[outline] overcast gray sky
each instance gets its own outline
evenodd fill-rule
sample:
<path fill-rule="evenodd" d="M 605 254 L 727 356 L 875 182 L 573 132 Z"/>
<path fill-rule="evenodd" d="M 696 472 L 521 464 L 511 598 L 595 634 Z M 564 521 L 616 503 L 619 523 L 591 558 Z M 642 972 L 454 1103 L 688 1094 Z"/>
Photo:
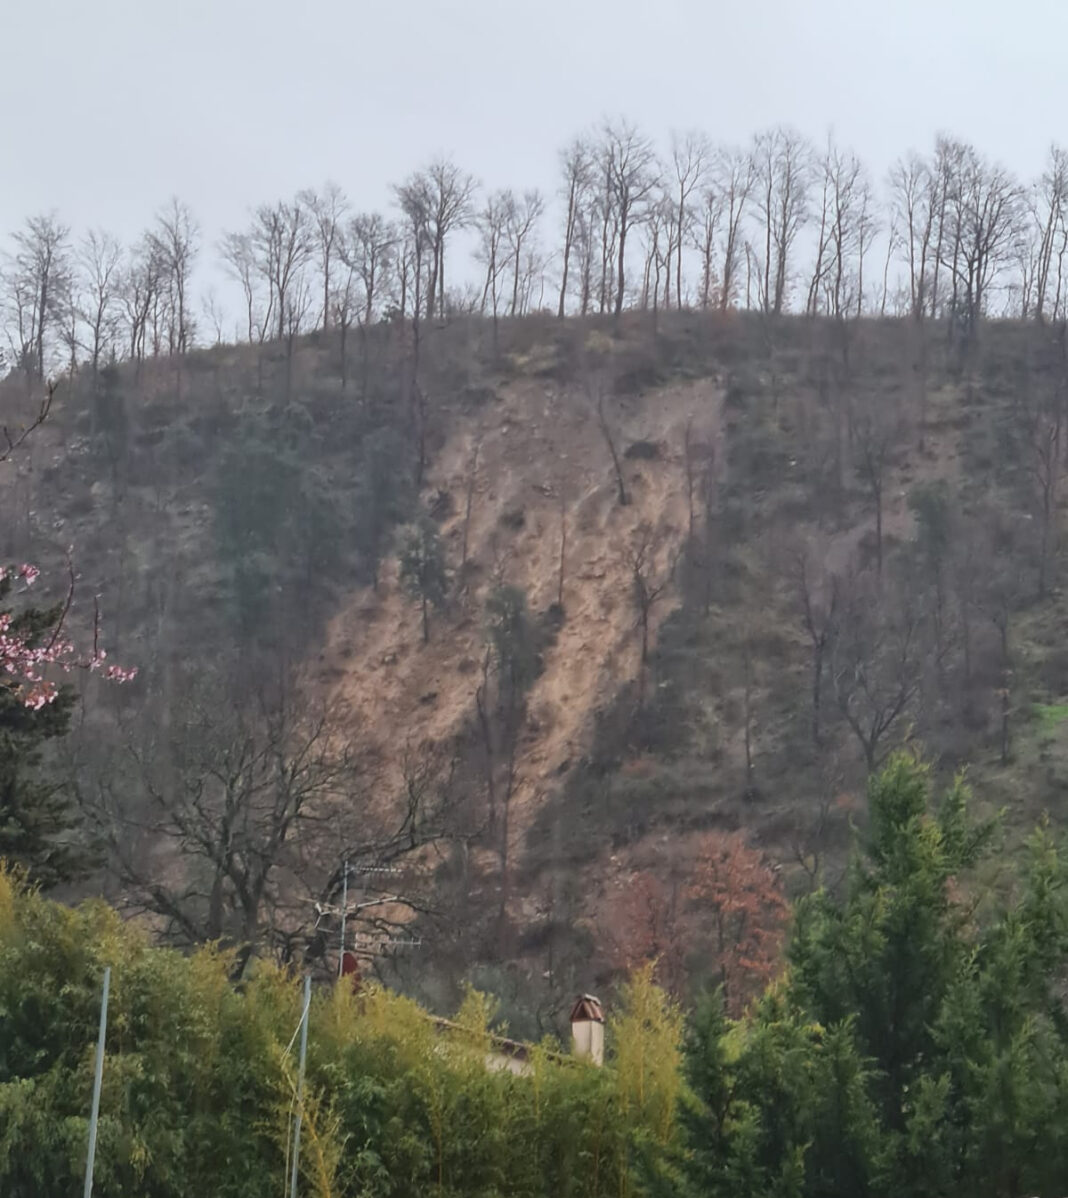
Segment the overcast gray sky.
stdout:
<path fill-rule="evenodd" d="M 910 145 L 925 148 L 940 128 L 969 139 L 1022 174 L 1037 172 L 1050 139 L 1068 140 L 1068 79 L 1062 67 L 1068 38 L 1068 6 L 1060 0 L 1022 0 L 1010 5 L 984 0 L 645 0 L 376 0 L 170 0 L 2 0 L 0 89 L 4 118 L 0 230 L 8 231 L 29 213 L 55 208 L 76 228 L 100 224 L 131 238 L 172 193 L 191 204 L 210 239 L 243 221 L 248 206 L 333 177 L 364 207 L 387 204 L 388 185 L 435 153 L 448 152 L 488 185 L 554 188 L 556 151 L 570 136 L 605 114 L 624 114 L 664 141 L 671 128 L 704 127 L 716 140 L 741 141 L 762 126 L 787 121 L 819 140 L 829 127 L 864 157 L 880 180 L 890 160 Z"/>

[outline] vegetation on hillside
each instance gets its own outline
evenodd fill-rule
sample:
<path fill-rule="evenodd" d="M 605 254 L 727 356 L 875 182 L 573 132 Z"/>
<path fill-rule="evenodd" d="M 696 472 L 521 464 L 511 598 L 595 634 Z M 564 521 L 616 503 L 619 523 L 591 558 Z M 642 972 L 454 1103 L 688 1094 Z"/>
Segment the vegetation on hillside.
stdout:
<path fill-rule="evenodd" d="M 85 597 L 100 593 L 109 650 L 141 670 L 134 686 L 87 694 L 71 735 L 53 743 L 52 778 L 68 782 L 107 865 L 101 882 L 181 944 L 219 933 L 244 951 L 329 962 L 331 926 L 312 909 L 340 901 L 342 864 L 401 867 L 401 907 L 372 910 L 379 935 L 426 933 L 421 951 L 380 956 L 382 975 L 440 1008 L 454 1006 L 466 979 L 497 992 L 516 1028 L 535 1034 L 555 1028 L 573 990 L 607 985 L 641 940 L 615 890 L 643 877 L 647 926 L 672 927 L 679 995 L 719 975 L 684 899 L 703 838 L 741 837 L 793 893 L 838 880 L 867 772 L 907 739 L 922 744 L 943 773 L 968 764 L 992 808 L 1009 807 L 1010 844 L 1045 809 L 1057 824 L 1063 751 L 1056 711 L 1068 690 L 1060 645 L 1059 443 L 1065 371 L 1062 338 L 1051 327 L 992 322 L 964 346 L 943 325 L 675 313 L 608 326 L 572 321 L 457 322 L 421 331 L 420 402 L 410 407 L 395 368 L 411 351 L 406 333 L 388 322 L 365 333 L 359 382 L 343 382 L 337 337 L 207 352 L 65 380 L 48 421 L 12 460 L 5 495 L 7 560 L 35 555 L 53 581 L 73 540 L 82 580 L 69 618 L 91 635 Z M 619 645 L 580 702 L 564 698 L 580 644 L 605 638 L 607 610 Z M 316 779 L 296 788 L 255 765 L 320 744 Z M 582 447 L 583 490 L 568 491 L 549 439 L 563 424 Z M 241 852 L 222 853 L 236 811 L 244 814 Z M 606 535 L 590 523 L 593 498 L 601 521 L 626 520 L 626 532 Z M 220 768 L 249 767 L 240 786 L 218 784 Z M 611 599 L 599 597 L 597 573 L 621 580 Z M 395 698 L 375 728 L 385 684 Z M 423 584 L 430 640 L 422 645 Z M 617 459 L 629 503 L 619 505 Z"/>
<path fill-rule="evenodd" d="M 928 769 L 910 756 L 896 754 L 870 782 L 868 828 L 839 895 L 821 889 L 797 903 L 786 967 L 737 1019 L 726 1017 L 720 991 L 702 995 L 687 1022 L 643 967 L 612 999 L 605 1067 L 568 1057 L 548 1042 L 533 1051 L 526 1075 L 487 1068 L 494 1004 L 471 991 L 450 1027 L 441 1030 L 418 1006 L 372 985 L 354 994 L 348 979 L 321 988 L 312 1002 L 302 1131 L 301 1192 L 323 1195 L 719 1195 L 853 1198 L 857 1195 L 1056 1195 L 1068 1168 L 1068 1026 L 1061 983 L 1068 957 L 1065 860 L 1048 828 L 1034 832 L 1024 875 L 1003 894 L 984 884 L 976 868 L 993 847 L 996 823 L 975 821 L 960 778 L 934 804 Z M 95 1182 L 100 1195 L 256 1194 L 283 1183 L 296 1100 L 293 1049 L 301 1004 L 296 978 L 264 961 L 235 989 L 226 952 L 207 946 L 190 957 L 157 947 L 98 901 L 73 909 L 50 902 L 6 872 L 0 875 L 0 1168 L 3 1193 L 25 1198 L 70 1192 L 83 1169 L 100 979 L 105 964 L 114 969 Z"/>

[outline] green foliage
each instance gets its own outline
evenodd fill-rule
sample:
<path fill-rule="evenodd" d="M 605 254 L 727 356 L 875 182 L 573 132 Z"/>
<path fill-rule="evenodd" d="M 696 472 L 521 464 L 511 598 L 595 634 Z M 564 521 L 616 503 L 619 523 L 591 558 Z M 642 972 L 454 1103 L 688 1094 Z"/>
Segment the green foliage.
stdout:
<path fill-rule="evenodd" d="M 0 684 L 0 859 L 23 868 L 37 884 L 48 887 L 77 876 L 86 864 L 85 846 L 77 840 L 78 819 L 70 793 L 63 786 L 42 778 L 42 752 L 48 742 L 67 733 L 74 699 L 73 689 L 64 686 L 53 701 L 37 709 L 26 706 L 22 698 L 11 689 Z M 9 631 L 32 648 L 47 641 L 61 616 L 61 607 L 47 609 L 27 607 L 14 614 Z M 4 604 L 11 591 L 11 575 L 0 580 L 0 613 L 11 611 Z"/>
<path fill-rule="evenodd" d="M 424 642 L 429 641 L 429 607 L 440 608 L 444 603 L 447 591 L 447 580 L 443 548 L 436 528 L 431 519 L 423 514 L 417 522 L 402 531 L 400 542 L 400 580 L 406 591 L 421 603 Z"/>
<path fill-rule="evenodd" d="M 1058 984 L 1068 958 L 1064 862 L 1045 828 L 1031 839 L 1029 866 L 1016 901 L 980 920 L 981 903 L 968 874 L 989 848 L 994 826 L 969 819 L 967 789 L 958 778 L 935 811 L 931 808 L 928 771 L 911 756 L 899 755 L 869 785 L 869 834 L 839 897 L 821 891 L 799 903 L 788 972 L 739 1023 L 728 1025 L 712 999 L 701 1004 L 691 1026 L 687 1058 L 688 1094 L 680 1116 L 685 1148 L 674 1164 L 681 1194 L 893 1196 L 1054 1194 L 1062 1186 L 1068 1141 L 1063 1122 L 1068 1074 L 1068 1022 Z"/>
<path fill-rule="evenodd" d="M 840 894 L 818 892 L 799 903 L 788 968 L 738 1021 L 726 1018 L 721 993 L 702 997 L 685 1028 L 681 1012 L 642 970 L 621 989 L 608 1025 L 608 1059 L 603 1069 L 561 1054 L 549 1043 L 530 1048 L 523 1074 L 511 1072 L 494 1036 L 495 1003 L 471 989 L 452 1022 L 433 1019 L 413 1002 L 371 985 L 355 996 L 347 982 L 317 993 L 312 1004 L 302 1137 L 302 1193 L 343 1198 L 562 1196 L 709 1198 L 995 1198 L 1060 1194 L 1068 1165 L 1068 1019 L 1062 982 L 1068 962 L 1068 870 L 1048 827 L 1035 831 L 1017 891 L 998 906 L 978 889 L 973 870 L 990 848 L 995 825 L 970 818 L 968 790 L 960 779 L 933 805 L 927 768 L 899 754 L 870 782 L 868 831 Z M 238 990 L 231 985 L 229 956 L 209 947 L 190 957 L 155 948 L 101 902 L 67 910 L 0 872 L 0 1193 L 18 1198 L 75 1192 L 83 1165 L 101 973 L 111 964 L 113 980 L 95 1192 L 165 1198 L 206 1194 L 250 1198 L 281 1186 L 297 1092 L 292 1044 L 300 1012 L 296 978 L 262 962 Z"/>
<path fill-rule="evenodd" d="M 1034 703 L 1031 708 L 1043 731 L 1049 732 L 1055 730 L 1068 719 L 1068 704 L 1046 704 Z"/>
<path fill-rule="evenodd" d="M 514 586 L 501 584 L 492 591 L 486 601 L 486 622 L 488 638 L 492 649 L 503 701 L 508 705 L 514 704 L 531 686 L 541 669 L 539 634 L 530 617 L 524 591 Z"/>
<path fill-rule="evenodd" d="M 299 985 L 294 977 L 263 963 L 238 989 L 229 982 L 229 956 L 208 947 L 191 957 L 157 948 L 100 902 L 71 909 L 52 903 L 0 871 L 0 1192 L 7 1198 L 44 1198 L 77 1192 L 84 1166 L 101 977 L 106 964 L 113 969 L 94 1194 L 107 1198 L 136 1194 L 148 1198 L 253 1198 L 282 1190 L 296 1089 L 296 1066 L 291 1046 L 300 1011 Z M 615 1024 L 618 1065 L 601 1069 L 558 1053 L 550 1043 L 533 1048 L 525 1076 L 500 1068 L 490 1030 L 494 1004 L 471 990 L 451 1024 L 433 1020 L 411 1001 L 371 986 L 355 997 L 346 981 L 313 997 L 302 1132 L 301 1193 L 324 1198 L 423 1198 L 427 1196 L 614 1198 L 640 1192 L 634 1161 L 639 1148 L 673 1141 L 680 1016 L 644 974 L 626 992 Z"/>
<path fill-rule="evenodd" d="M 101 903 L 90 904 L 72 911 L 16 888 L 11 876 L 0 874 L 0 909 L 10 912 L 0 923 L 0 1106 L 10 1117 L 0 1121 L 0 1192 L 14 1197 L 75 1193 L 83 1171 L 101 976 L 105 963 L 114 967 L 94 1193 L 104 1195 L 254 1194 L 264 1160 L 273 1160 L 269 1143 L 248 1112 L 265 1105 L 273 1083 L 266 1049 L 295 1018 L 296 1000 L 269 975 L 251 984 L 245 996 L 234 993 L 227 980 L 228 960 L 208 949 L 190 959 L 152 947 Z"/>
<path fill-rule="evenodd" d="M 933 565 L 937 565 L 950 551 L 953 532 L 953 511 L 950 489 L 944 479 L 918 484 L 908 494 L 908 504 L 916 523 L 916 541 L 924 557 Z"/>

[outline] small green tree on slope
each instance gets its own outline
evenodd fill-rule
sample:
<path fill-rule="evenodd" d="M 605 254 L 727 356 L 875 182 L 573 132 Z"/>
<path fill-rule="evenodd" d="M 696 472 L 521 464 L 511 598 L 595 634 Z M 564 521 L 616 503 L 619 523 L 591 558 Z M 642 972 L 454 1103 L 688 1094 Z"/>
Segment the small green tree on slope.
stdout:
<path fill-rule="evenodd" d="M 429 607 L 439 608 L 444 604 L 447 588 L 447 582 L 443 548 L 436 528 L 428 517 L 424 516 L 419 521 L 404 530 L 400 545 L 400 580 L 406 591 L 421 603 L 423 635 L 424 644 L 429 642 Z"/>

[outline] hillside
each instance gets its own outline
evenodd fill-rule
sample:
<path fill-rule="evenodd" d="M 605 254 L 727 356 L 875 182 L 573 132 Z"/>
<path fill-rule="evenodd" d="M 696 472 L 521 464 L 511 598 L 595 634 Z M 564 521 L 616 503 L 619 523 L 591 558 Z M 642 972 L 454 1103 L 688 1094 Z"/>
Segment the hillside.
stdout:
<path fill-rule="evenodd" d="M 122 761 L 130 749 L 162 779 L 181 774 L 174 744 L 196 737 L 188 713 L 210 689 L 240 709 L 281 674 L 300 678 L 302 699 L 325 712 L 359 779 L 355 823 L 390 822 L 416 794 L 449 795 L 450 835 L 418 850 L 421 901 L 397 922 L 423 931 L 423 947 L 378 959 L 395 983 L 442 1003 L 465 976 L 500 994 L 519 1034 L 551 1021 L 573 991 L 604 983 L 618 966 L 636 878 L 654 879 L 660 905 L 684 903 L 694 852 L 704 832 L 742 830 L 797 891 L 838 876 L 866 773 L 895 745 L 915 741 L 946 774 L 966 764 L 985 801 L 1009 807 L 1009 842 L 1043 810 L 1062 819 L 1068 677 L 1058 531 L 1068 365 L 1063 339 L 1045 326 L 989 323 L 965 346 L 941 323 L 670 314 L 625 316 L 618 327 L 596 320 L 461 321 L 426 329 L 413 382 L 405 339 L 388 321 L 371 328 L 341 362 L 335 339 L 322 333 L 296 343 L 208 350 L 64 381 L 51 420 L 4 475 L 2 556 L 60 570 L 64 548 L 74 544 L 82 619 L 98 593 L 112 657 L 141 665 L 141 681 L 121 694 L 96 687 L 55 767 L 76 777 L 84 802 L 105 794 L 129 812 L 143 783 Z M 441 542 L 449 585 L 423 642 L 421 607 L 401 583 L 397 530 L 425 513 Z M 283 864 L 290 886 L 336 898 L 338 851 L 307 833 Z M 174 883 L 187 867 L 159 823 L 141 831 L 160 876 Z M 279 902 L 263 918 L 299 953 L 308 929 Z M 530 658 L 521 683 L 507 683 L 500 629 Z M 107 894 L 121 896 L 126 876 L 112 861 L 98 877 Z M 13 409 L 33 401 L 8 379 L 2 401 Z M 649 917 L 670 938 L 667 908 Z"/>

